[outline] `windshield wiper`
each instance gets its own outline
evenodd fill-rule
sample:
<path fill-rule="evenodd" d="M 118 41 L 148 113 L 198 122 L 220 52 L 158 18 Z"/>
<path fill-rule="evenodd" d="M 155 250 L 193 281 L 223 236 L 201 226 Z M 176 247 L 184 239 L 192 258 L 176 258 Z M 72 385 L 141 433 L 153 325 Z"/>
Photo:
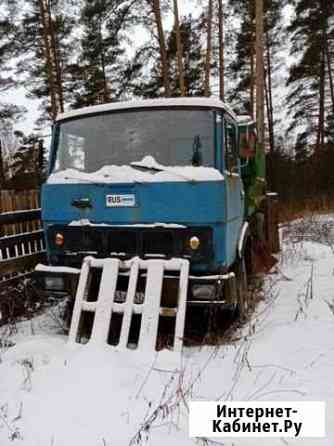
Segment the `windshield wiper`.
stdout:
<path fill-rule="evenodd" d="M 102 185 L 111 183 L 111 184 L 115 182 L 112 176 L 110 175 L 105 175 L 95 176 L 94 179 L 85 177 L 79 175 L 77 176 L 69 174 L 70 175 L 63 175 L 62 179 L 66 181 L 67 180 L 83 183 L 85 183 L 97 185 Z M 130 182 L 137 184 L 141 184 L 143 182 L 137 179 L 134 179 Z M 53 176 L 61 173 L 65 171 L 59 171 L 57 172 L 53 172 L 49 177 L 49 178 Z M 76 170 L 76 172 L 82 172 L 77 170 Z M 111 181 L 106 181 L 109 179 Z M 89 176 L 89 174 L 86 175 Z"/>
<path fill-rule="evenodd" d="M 191 162 L 193 166 L 198 167 L 202 165 L 202 150 L 201 152 L 202 145 L 201 140 L 199 135 L 197 135 L 194 137 L 193 146 L 193 154 Z"/>
<path fill-rule="evenodd" d="M 160 165 L 154 158 L 153 156 L 146 156 L 140 161 L 135 161 L 130 163 L 131 166 L 137 168 L 141 168 L 145 170 L 149 170 L 157 172 L 161 172 L 166 170 L 164 166 Z"/>
<path fill-rule="evenodd" d="M 144 170 L 147 171 L 161 172 L 166 171 L 165 169 L 156 167 L 152 167 L 140 164 L 142 163 L 140 162 L 131 162 L 131 167 Z"/>

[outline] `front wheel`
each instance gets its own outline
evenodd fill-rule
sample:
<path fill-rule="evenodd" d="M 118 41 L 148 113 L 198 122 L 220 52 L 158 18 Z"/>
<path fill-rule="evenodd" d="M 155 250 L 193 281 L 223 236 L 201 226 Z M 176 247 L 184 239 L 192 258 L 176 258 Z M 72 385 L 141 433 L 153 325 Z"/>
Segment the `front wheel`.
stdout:
<path fill-rule="evenodd" d="M 240 316 L 243 320 L 246 316 L 248 311 L 249 306 L 248 297 L 248 288 L 247 271 L 246 266 L 245 257 L 241 257 L 237 262 L 235 271 L 236 277 L 237 295 L 238 301 L 237 305 Z"/>

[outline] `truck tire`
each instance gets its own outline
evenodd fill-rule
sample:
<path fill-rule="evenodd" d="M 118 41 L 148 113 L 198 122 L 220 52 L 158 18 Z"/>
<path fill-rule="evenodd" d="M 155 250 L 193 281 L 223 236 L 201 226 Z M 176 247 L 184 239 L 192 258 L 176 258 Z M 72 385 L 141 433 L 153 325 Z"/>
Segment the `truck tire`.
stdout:
<path fill-rule="evenodd" d="M 244 256 L 238 260 L 235 271 L 236 277 L 237 288 L 238 304 L 237 303 L 238 308 L 238 312 L 241 319 L 245 319 L 248 309 L 248 286 L 247 273 L 245 257 Z"/>

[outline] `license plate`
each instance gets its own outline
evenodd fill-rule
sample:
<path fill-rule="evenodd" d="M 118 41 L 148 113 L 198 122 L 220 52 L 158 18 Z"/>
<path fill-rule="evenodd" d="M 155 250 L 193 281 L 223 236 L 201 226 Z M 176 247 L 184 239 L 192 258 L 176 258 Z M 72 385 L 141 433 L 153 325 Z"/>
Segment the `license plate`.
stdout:
<path fill-rule="evenodd" d="M 135 195 L 133 194 L 115 194 L 111 195 L 107 195 L 106 198 L 106 206 L 109 207 L 134 207 L 136 204 L 135 199 Z"/>

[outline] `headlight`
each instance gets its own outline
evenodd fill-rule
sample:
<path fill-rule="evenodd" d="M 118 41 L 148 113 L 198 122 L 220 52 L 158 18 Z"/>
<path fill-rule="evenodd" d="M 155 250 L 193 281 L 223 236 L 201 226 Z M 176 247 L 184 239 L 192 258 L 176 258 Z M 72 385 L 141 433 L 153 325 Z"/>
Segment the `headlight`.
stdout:
<path fill-rule="evenodd" d="M 200 239 L 198 237 L 194 236 L 192 237 L 191 237 L 189 241 L 189 245 L 192 250 L 198 250 L 200 246 Z"/>
<path fill-rule="evenodd" d="M 55 238 L 55 243 L 57 246 L 62 247 L 64 244 L 64 238 L 63 234 L 59 233 L 56 233 Z"/>
<path fill-rule="evenodd" d="M 216 296 L 216 288 L 214 284 L 194 284 L 191 289 L 193 299 L 198 300 L 214 300 Z"/>
<path fill-rule="evenodd" d="M 61 277 L 46 277 L 45 280 L 45 286 L 46 290 L 59 291 L 63 291 L 64 289 L 64 279 Z"/>

